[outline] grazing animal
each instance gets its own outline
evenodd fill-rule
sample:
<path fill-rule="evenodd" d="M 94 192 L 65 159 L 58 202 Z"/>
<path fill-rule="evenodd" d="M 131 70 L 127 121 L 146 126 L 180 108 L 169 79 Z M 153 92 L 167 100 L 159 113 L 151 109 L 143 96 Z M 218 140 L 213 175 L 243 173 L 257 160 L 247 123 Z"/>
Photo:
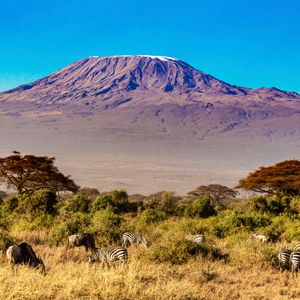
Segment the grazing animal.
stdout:
<path fill-rule="evenodd" d="M 126 248 L 121 247 L 118 247 L 114 248 L 107 248 L 97 249 L 93 252 L 91 256 L 88 257 L 88 262 L 91 266 L 94 262 L 99 261 L 103 263 L 108 264 L 111 262 L 119 260 L 123 263 L 127 263 L 128 261 L 128 252 Z"/>
<path fill-rule="evenodd" d="M 293 275 L 298 275 L 298 270 L 300 267 L 300 251 L 293 251 L 290 256 L 291 272 L 292 270 Z"/>
<path fill-rule="evenodd" d="M 294 243 L 291 247 L 291 248 L 293 251 L 297 251 L 300 250 L 300 242 L 296 242 L 298 243 Z"/>
<path fill-rule="evenodd" d="M 251 234 L 253 235 L 250 236 L 251 239 L 255 239 L 260 241 L 266 243 L 269 241 L 269 238 L 264 235 Z"/>
<path fill-rule="evenodd" d="M 189 235 L 185 236 L 185 239 L 194 243 L 196 243 L 200 245 L 204 243 L 205 243 L 206 240 L 204 235 L 202 234 L 199 234 L 195 235 Z"/>
<path fill-rule="evenodd" d="M 279 266 L 280 269 L 283 270 L 289 270 L 290 264 L 290 258 L 292 251 L 288 249 L 281 249 L 278 254 Z"/>
<path fill-rule="evenodd" d="M 6 257 L 7 255 L 8 260 L 12 267 L 14 269 L 17 264 L 21 264 L 28 265 L 35 268 L 40 269 L 44 272 L 45 272 L 45 266 L 41 258 L 37 257 L 31 246 L 27 243 L 25 242 L 21 242 L 23 243 L 13 245 L 8 248 L 6 252 Z"/>
<path fill-rule="evenodd" d="M 92 250 L 90 251 L 95 251 L 96 247 L 95 246 L 95 242 L 94 238 L 91 234 L 87 233 L 83 233 L 85 234 L 76 235 L 72 235 L 68 237 L 67 249 L 68 248 L 72 248 L 77 247 L 84 246 L 86 251 L 87 251 L 90 249 Z"/>
<path fill-rule="evenodd" d="M 137 246 L 140 244 L 144 245 L 145 249 L 146 248 L 148 247 L 148 243 L 143 236 L 144 235 L 138 234 L 140 233 L 125 232 L 122 237 L 122 247 L 128 247 L 129 244 L 136 244 Z"/>

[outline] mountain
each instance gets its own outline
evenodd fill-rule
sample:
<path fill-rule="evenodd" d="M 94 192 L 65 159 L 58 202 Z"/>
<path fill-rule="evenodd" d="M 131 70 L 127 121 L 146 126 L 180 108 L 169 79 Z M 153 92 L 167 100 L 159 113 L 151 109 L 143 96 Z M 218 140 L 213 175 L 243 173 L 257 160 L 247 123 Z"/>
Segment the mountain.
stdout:
<path fill-rule="evenodd" d="M 0 154 L 16 149 L 33 152 L 53 154 L 62 160 L 62 166 L 72 173 L 78 173 L 79 182 L 97 186 L 99 182 L 106 187 L 123 187 L 136 192 L 154 191 L 167 188 L 184 191 L 194 188 L 201 178 L 206 182 L 222 182 L 233 186 L 241 175 L 262 164 L 275 162 L 282 159 L 299 157 L 300 137 L 300 95 L 294 92 L 286 92 L 273 87 L 253 89 L 231 85 L 201 71 L 178 59 L 159 56 L 141 56 L 128 56 L 90 57 L 75 62 L 56 72 L 34 82 L 0 93 L 0 115 L 1 119 L 0 138 L 4 142 L 0 148 Z M 87 163 L 91 158 L 94 163 Z"/>
<path fill-rule="evenodd" d="M 244 125 L 249 122 L 271 118 L 286 117 L 299 113 L 300 94 L 287 92 L 274 88 L 251 89 L 228 84 L 196 69 L 184 62 L 173 58 L 156 56 L 111 56 L 109 57 L 91 57 L 77 61 L 50 75 L 34 82 L 20 86 L 16 88 L 0 94 L 0 106 L 3 112 L 11 113 L 30 112 L 38 114 L 55 111 L 59 113 L 71 115 L 75 114 L 92 115 L 106 111 L 111 111 L 105 115 L 127 113 L 128 122 L 145 123 L 148 119 L 153 125 L 153 119 L 159 123 L 163 123 L 165 130 L 173 131 L 173 123 L 181 122 L 183 127 L 187 127 L 188 134 L 193 126 L 192 132 L 198 132 L 197 123 L 207 120 L 206 129 L 211 130 L 217 128 L 227 131 Z"/>
<path fill-rule="evenodd" d="M 248 97 L 261 98 L 265 100 L 271 100 L 284 98 L 291 99 L 299 99 L 299 94 L 287 92 L 274 88 L 263 88 L 254 90 L 228 84 L 196 69 L 184 62 L 173 58 L 154 56 L 112 56 L 110 57 L 91 57 L 77 61 L 54 73 L 41 79 L 0 94 L 1 103 L 11 101 L 25 105 L 32 104 L 38 108 L 50 106 L 55 107 L 64 106 L 68 104 L 82 106 L 90 106 L 94 109 L 101 110 L 113 108 L 131 103 L 137 104 L 143 98 L 143 105 L 148 104 L 156 105 L 162 103 L 177 103 L 181 105 L 192 103 L 200 103 L 205 99 L 209 99 L 214 102 L 219 100 L 220 96 L 233 99 Z"/>

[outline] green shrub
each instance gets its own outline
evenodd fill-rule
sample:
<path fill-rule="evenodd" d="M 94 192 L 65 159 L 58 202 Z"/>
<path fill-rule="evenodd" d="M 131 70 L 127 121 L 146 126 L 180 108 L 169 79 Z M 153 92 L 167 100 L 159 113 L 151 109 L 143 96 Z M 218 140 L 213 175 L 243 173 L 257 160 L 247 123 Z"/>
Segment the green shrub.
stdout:
<path fill-rule="evenodd" d="M 298 196 L 299 197 L 294 197 L 291 199 L 290 206 L 292 212 L 296 214 L 300 214 L 300 197 Z"/>
<path fill-rule="evenodd" d="M 228 256 L 227 254 L 223 254 L 219 249 L 211 245 L 204 244 L 200 245 L 186 240 L 184 234 L 172 230 L 164 232 L 158 241 L 152 244 L 150 248 L 146 251 L 142 252 L 141 256 L 147 259 L 154 260 L 160 262 L 168 262 L 172 264 L 182 264 L 188 261 L 192 257 L 199 256 L 214 260 L 217 259 L 223 259 L 227 260 Z"/>
<path fill-rule="evenodd" d="M 50 245 L 57 245 L 62 244 L 66 245 L 67 241 L 67 237 L 74 234 L 81 234 L 89 231 L 88 227 L 90 224 L 89 216 L 81 213 L 75 213 L 69 221 L 62 222 L 58 223 L 55 223 L 51 228 L 49 234 L 49 241 Z"/>
<path fill-rule="evenodd" d="M 66 240 L 69 235 L 78 234 L 88 232 L 88 227 L 91 223 L 90 215 L 79 212 L 73 213 L 69 213 L 61 212 L 61 215 L 55 221 L 50 230 L 49 236 L 49 240 L 50 244 L 55 244 L 57 245 L 61 243 L 65 243 Z"/>
<path fill-rule="evenodd" d="M 0 229 L 0 251 L 6 251 L 7 248 L 12 245 L 16 243 L 16 240 L 10 235 L 8 231 Z"/>
<path fill-rule="evenodd" d="M 166 214 L 160 211 L 156 211 L 152 209 L 147 209 L 143 211 L 137 216 L 137 217 L 129 219 L 127 224 L 124 224 L 123 228 L 121 229 L 124 231 L 134 231 L 143 233 L 147 232 L 152 231 L 154 226 L 158 223 L 166 219 Z"/>
<path fill-rule="evenodd" d="M 54 224 L 51 229 L 49 235 L 49 241 L 50 245 L 54 245 L 65 244 L 66 246 L 67 238 L 68 236 L 72 234 L 69 230 L 65 224 Z"/>
<path fill-rule="evenodd" d="M 276 215 L 278 215 L 284 212 L 289 212 L 290 210 L 290 198 L 285 196 L 273 195 L 271 196 L 259 196 L 253 197 L 249 199 L 249 205 L 251 210 L 262 213 L 270 213 Z"/>
<path fill-rule="evenodd" d="M 300 220 L 286 220 L 285 223 L 285 231 L 281 234 L 281 238 L 286 241 L 288 242 L 292 242 L 299 241 L 300 239 Z"/>
<path fill-rule="evenodd" d="M 160 201 L 159 202 L 156 208 L 167 215 L 176 215 L 177 209 L 177 205 L 179 198 L 175 196 L 173 192 L 168 192 L 164 191 L 166 192 L 162 192 Z"/>
<path fill-rule="evenodd" d="M 112 197 L 113 201 L 113 205 L 117 210 L 119 212 L 126 212 L 130 211 L 130 207 L 128 199 L 128 195 L 126 191 L 122 189 L 123 190 L 114 190 L 110 192 L 110 194 Z"/>
<path fill-rule="evenodd" d="M 206 218 L 212 216 L 216 214 L 216 212 L 214 208 L 211 203 L 210 199 L 206 198 L 200 198 L 202 199 L 197 199 L 193 201 L 190 205 L 188 205 L 185 209 L 184 215 L 188 217 L 197 217 Z"/>
<path fill-rule="evenodd" d="M 288 218 L 284 216 L 280 216 L 272 218 L 272 222 L 270 225 L 263 228 L 258 232 L 261 233 L 267 236 L 270 240 L 274 242 L 278 240 L 285 231 L 287 227 L 287 224 Z"/>
<path fill-rule="evenodd" d="M 180 234 L 175 235 L 171 232 L 166 232 L 159 241 L 153 244 L 147 251 L 143 252 L 142 256 L 148 259 L 153 260 L 160 262 L 169 262 L 173 264 L 182 264 L 188 261 L 190 257 L 197 254 L 200 250 L 199 245 L 190 242 L 184 239 L 184 236 Z"/>
<path fill-rule="evenodd" d="M 269 217 L 261 215 L 257 213 L 253 213 L 247 214 L 230 210 L 222 211 L 216 216 L 209 218 L 206 223 L 206 229 L 211 233 L 219 238 L 223 238 L 229 235 L 234 234 L 238 232 L 243 231 L 249 232 L 261 227 L 267 226 L 272 223 Z"/>
<path fill-rule="evenodd" d="M 154 223 L 156 223 L 162 221 L 166 219 L 166 215 L 162 212 L 153 210 L 154 209 L 145 209 L 141 214 L 136 217 L 136 220 L 139 221 L 146 226 L 147 225 Z"/>
<path fill-rule="evenodd" d="M 99 196 L 93 201 L 92 206 L 92 207 L 91 211 L 94 212 L 105 209 L 108 207 L 113 207 L 113 200 L 112 196 L 108 194 L 104 194 L 104 195 Z"/>
<path fill-rule="evenodd" d="M 22 214 L 27 213 L 34 215 L 41 213 L 52 214 L 52 215 L 56 214 L 56 206 L 58 202 L 55 193 L 51 191 L 46 189 L 42 189 L 37 191 L 32 194 L 28 194 L 26 193 L 22 195 L 18 196 L 18 205 L 17 212 Z"/>
<path fill-rule="evenodd" d="M 7 213 L 12 213 L 18 206 L 19 205 L 19 201 L 17 197 L 15 196 L 11 196 L 7 197 L 7 198 L 3 200 L 3 202 L 1 206 L 4 209 L 2 210 L 9 212 Z"/>
<path fill-rule="evenodd" d="M 120 240 L 121 234 L 120 230 L 123 219 L 117 214 L 109 207 L 104 210 L 103 210 L 96 212 L 92 218 L 90 227 L 89 228 L 89 232 L 93 233 L 98 236 L 100 237 L 102 243 L 109 244 Z"/>
<path fill-rule="evenodd" d="M 86 197 L 80 194 L 76 194 L 78 195 L 74 195 L 72 198 L 67 201 L 66 200 L 65 209 L 68 212 L 74 212 L 72 213 L 78 212 L 85 213 L 89 213 L 91 207 L 92 201 L 90 200 Z"/>
<path fill-rule="evenodd" d="M 15 219 L 13 226 L 13 227 L 18 229 L 20 231 L 31 231 L 38 230 L 42 228 L 49 228 L 52 226 L 54 218 L 53 216 L 45 213 L 40 213 L 35 215 L 29 214 L 22 214 L 17 221 Z"/>

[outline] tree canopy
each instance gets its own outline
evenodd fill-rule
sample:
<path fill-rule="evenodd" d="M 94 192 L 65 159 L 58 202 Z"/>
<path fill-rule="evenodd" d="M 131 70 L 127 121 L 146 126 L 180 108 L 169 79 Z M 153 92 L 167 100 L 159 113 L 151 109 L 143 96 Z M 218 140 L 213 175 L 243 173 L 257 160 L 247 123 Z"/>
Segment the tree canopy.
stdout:
<path fill-rule="evenodd" d="M 243 188 L 247 190 L 251 190 L 257 192 L 272 194 L 277 194 L 281 193 L 287 195 L 300 195 L 300 160 L 285 160 L 287 161 L 280 162 L 272 166 L 266 167 L 261 167 L 257 170 L 251 173 L 245 178 L 240 180 L 239 183 L 238 188 Z"/>
<path fill-rule="evenodd" d="M 54 191 L 68 191 L 77 192 L 78 187 L 69 176 L 63 175 L 54 165 L 55 158 L 53 157 L 29 155 L 22 155 L 15 150 L 12 155 L 6 157 L 0 158 L 0 182 L 5 184 L 10 188 L 15 189 L 20 194 L 27 192 L 31 193 L 41 189 L 48 189 Z"/>
<path fill-rule="evenodd" d="M 207 185 L 202 185 L 198 187 L 194 190 L 187 194 L 202 198 L 209 198 L 215 205 L 219 205 L 223 206 L 228 201 L 237 196 L 238 192 L 231 188 L 218 184 L 211 184 Z"/>

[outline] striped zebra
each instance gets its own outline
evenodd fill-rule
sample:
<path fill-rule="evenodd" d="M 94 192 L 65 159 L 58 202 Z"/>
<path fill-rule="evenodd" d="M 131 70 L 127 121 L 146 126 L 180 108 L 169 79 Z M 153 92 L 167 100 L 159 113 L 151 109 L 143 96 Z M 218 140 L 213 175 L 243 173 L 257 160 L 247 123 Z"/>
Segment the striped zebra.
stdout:
<path fill-rule="evenodd" d="M 299 275 L 297 274 L 299 267 L 300 269 L 300 251 L 293 251 L 290 256 L 291 272 L 292 270 L 293 275 Z"/>
<path fill-rule="evenodd" d="M 189 235 L 185 236 L 185 239 L 191 242 L 196 243 L 200 245 L 203 245 L 201 244 L 205 243 L 206 240 L 204 235 L 202 234 L 198 234 L 196 235 Z"/>
<path fill-rule="evenodd" d="M 296 251 L 300 250 L 300 242 L 297 242 L 291 245 L 291 249 L 294 251 Z"/>
<path fill-rule="evenodd" d="M 91 266 L 94 262 L 99 261 L 108 265 L 111 262 L 119 260 L 123 263 L 127 263 L 128 261 L 128 252 L 126 248 L 120 247 L 116 247 L 114 248 L 106 248 L 96 249 L 88 258 L 88 262 Z"/>
<path fill-rule="evenodd" d="M 140 244 L 144 245 L 145 249 L 146 248 L 148 247 L 148 243 L 143 236 L 144 235 L 138 234 L 140 233 L 125 232 L 122 237 L 122 246 L 126 248 L 127 246 L 128 248 L 129 244 L 136 244 L 137 246 Z"/>
<path fill-rule="evenodd" d="M 285 248 L 285 249 L 280 250 L 278 254 L 279 266 L 280 269 L 283 270 L 289 270 L 290 264 L 290 258 L 292 251 L 288 249 Z"/>

